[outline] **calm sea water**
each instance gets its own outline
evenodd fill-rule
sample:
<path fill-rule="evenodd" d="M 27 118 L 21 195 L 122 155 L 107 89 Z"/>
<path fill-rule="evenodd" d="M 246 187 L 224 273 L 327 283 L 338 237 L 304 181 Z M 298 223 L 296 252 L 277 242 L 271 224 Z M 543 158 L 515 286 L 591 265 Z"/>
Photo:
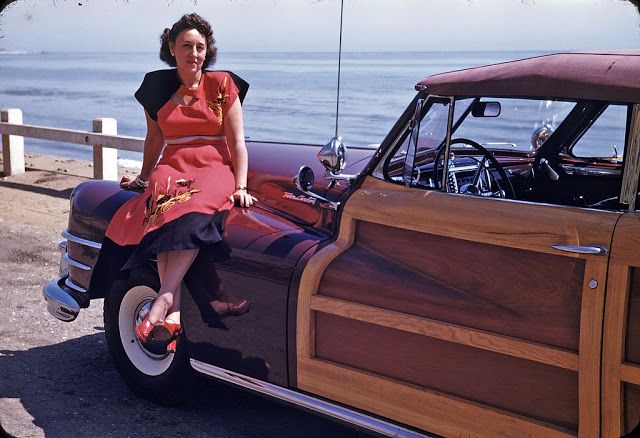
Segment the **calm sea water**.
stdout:
<path fill-rule="evenodd" d="M 0 54 L 0 108 L 20 108 L 23 112 L 24 123 L 70 129 L 91 130 L 92 118 L 111 117 L 118 119 L 118 134 L 143 137 L 145 133 L 145 123 L 142 109 L 133 96 L 145 72 L 167 67 L 157 59 L 156 53 L 40 53 L 36 54 Z M 335 126 L 337 67 L 337 53 L 220 53 L 215 68 L 233 71 L 252 84 L 244 104 L 245 132 L 252 140 L 324 144 L 333 137 Z M 376 144 L 380 142 L 415 94 L 414 85 L 425 76 L 446 71 L 538 55 L 538 52 L 394 52 L 390 53 L 344 53 L 342 61 L 339 132 L 348 146 Z M 82 145 L 64 144 L 25 138 L 26 149 L 32 152 L 53 154 L 74 158 L 91 159 L 91 149 Z M 140 160 L 140 154 L 120 152 L 121 157 Z"/>

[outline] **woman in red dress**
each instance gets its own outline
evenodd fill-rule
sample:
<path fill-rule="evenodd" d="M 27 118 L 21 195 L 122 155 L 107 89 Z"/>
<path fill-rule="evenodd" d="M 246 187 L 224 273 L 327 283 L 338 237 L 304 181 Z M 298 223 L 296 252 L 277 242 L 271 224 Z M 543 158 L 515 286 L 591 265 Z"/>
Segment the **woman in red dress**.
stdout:
<path fill-rule="evenodd" d="M 134 179 L 122 178 L 121 188 L 145 191 L 124 204 L 114 215 L 105 236 L 119 246 L 135 248 L 124 264 L 124 270 L 143 263 L 151 256 L 156 255 L 161 286 L 157 297 L 143 321 L 136 328 L 136 338 L 145 345 L 153 337 L 166 339 L 168 351 L 175 351 L 175 339 L 180 332 L 180 293 L 182 280 L 202 248 L 213 249 L 217 260 L 228 258 L 229 248 L 221 235 L 226 214 L 236 203 L 242 207 L 250 207 L 256 199 L 247 192 L 247 172 L 248 158 L 244 138 L 242 112 L 236 85 L 230 73 L 204 71 L 215 60 L 216 52 L 211 26 L 198 14 L 188 14 L 162 33 L 160 59 L 177 68 L 148 73 L 135 96 L 145 109 L 147 128 L 141 174 Z M 213 311 L 241 313 L 249 309 L 245 300 L 237 303 L 211 301 Z"/>

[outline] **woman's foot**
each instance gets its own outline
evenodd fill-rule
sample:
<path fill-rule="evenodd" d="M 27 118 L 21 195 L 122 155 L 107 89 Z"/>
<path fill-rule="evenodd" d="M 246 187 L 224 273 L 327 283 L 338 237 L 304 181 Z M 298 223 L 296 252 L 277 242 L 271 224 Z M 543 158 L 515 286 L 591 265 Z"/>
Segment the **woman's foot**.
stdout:
<path fill-rule="evenodd" d="M 209 303 L 214 311 L 222 318 L 229 316 L 239 316 L 244 314 L 248 312 L 250 308 L 250 302 L 246 299 L 242 299 L 234 302 L 230 302 L 215 300 Z"/>
<path fill-rule="evenodd" d="M 180 323 L 172 321 L 168 320 L 159 320 L 154 326 L 152 331 L 152 335 L 154 339 L 159 340 L 166 340 L 171 339 L 179 335 L 182 331 Z"/>
<path fill-rule="evenodd" d="M 143 344 L 147 343 L 150 335 L 154 327 L 154 324 L 150 322 L 148 312 L 147 314 L 141 323 L 136 326 L 135 331 L 135 335 L 139 342 Z"/>
<path fill-rule="evenodd" d="M 166 353 L 175 353 L 176 350 L 178 337 L 182 334 L 181 324 L 167 320 L 163 320 L 161 325 L 157 325 L 158 329 L 156 330 L 165 331 L 170 334 L 169 341 L 166 347 Z M 166 336 L 166 333 L 163 335 Z"/>
<path fill-rule="evenodd" d="M 135 337 L 143 344 L 147 343 L 151 332 L 157 322 L 168 316 L 167 313 L 171 307 L 171 301 L 167 300 L 167 295 L 162 295 L 152 301 L 151 305 L 142 322 L 135 327 Z"/>
<path fill-rule="evenodd" d="M 159 320 L 154 325 L 149 335 L 148 340 L 145 346 L 149 351 L 155 354 L 162 354 L 170 352 L 175 352 L 177 344 L 177 339 L 182 332 L 181 324 L 180 323 L 167 320 Z"/>

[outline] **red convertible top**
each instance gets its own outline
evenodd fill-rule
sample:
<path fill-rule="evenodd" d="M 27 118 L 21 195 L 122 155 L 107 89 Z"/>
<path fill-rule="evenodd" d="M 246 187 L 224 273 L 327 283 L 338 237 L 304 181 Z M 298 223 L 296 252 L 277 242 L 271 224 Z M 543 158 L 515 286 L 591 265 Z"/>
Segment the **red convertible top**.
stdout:
<path fill-rule="evenodd" d="M 417 90 L 425 85 L 430 94 L 446 96 L 510 96 L 604 100 L 620 102 L 640 103 L 640 51 L 636 50 L 596 53 L 563 53 L 547 55 L 439 74 L 427 77 L 416 85 Z"/>

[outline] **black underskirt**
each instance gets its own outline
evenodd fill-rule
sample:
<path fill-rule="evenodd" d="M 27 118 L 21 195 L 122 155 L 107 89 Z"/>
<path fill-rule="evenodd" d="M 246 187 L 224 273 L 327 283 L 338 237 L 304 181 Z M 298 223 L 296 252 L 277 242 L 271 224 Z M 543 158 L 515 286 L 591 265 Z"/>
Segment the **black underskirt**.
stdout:
<path fill-rule="evenodd" d="M 224 227 L 228 211 L 221 211 L 213 214 L 192 212 L 182 216 L 145 235 L 138 245 L 119 245 L 105 236 L 98 258 L 91 277 L 89 290 L 95 294 L 104 295 L 109 289 L 111 284 L 125 271 L 131 270 L 145 265 L 159 253 L 168 251 L 200 248 L 200 258 L 206 257 L 210 264 L 230 259 L 231 249 L 224 236 Z"/>
<path fill-rule="evenodd" d="M 206 247 L 211 247 L 216 262 L 227 260 L 230 256 L 230 248 L 223 235 L 224 231 L 224 226 L 228 211 L 221 211 L 213 214 L 193 212 L 186 214 L 167 223 L 155 230 L 144 235 L 140 243 L 136 245 L 130 245 L 135 248 L 121 269 L 125 270 L 135 268 L 144 265 L 148 259 L 159 253 L 168 251 L 192 249 Z"/>

